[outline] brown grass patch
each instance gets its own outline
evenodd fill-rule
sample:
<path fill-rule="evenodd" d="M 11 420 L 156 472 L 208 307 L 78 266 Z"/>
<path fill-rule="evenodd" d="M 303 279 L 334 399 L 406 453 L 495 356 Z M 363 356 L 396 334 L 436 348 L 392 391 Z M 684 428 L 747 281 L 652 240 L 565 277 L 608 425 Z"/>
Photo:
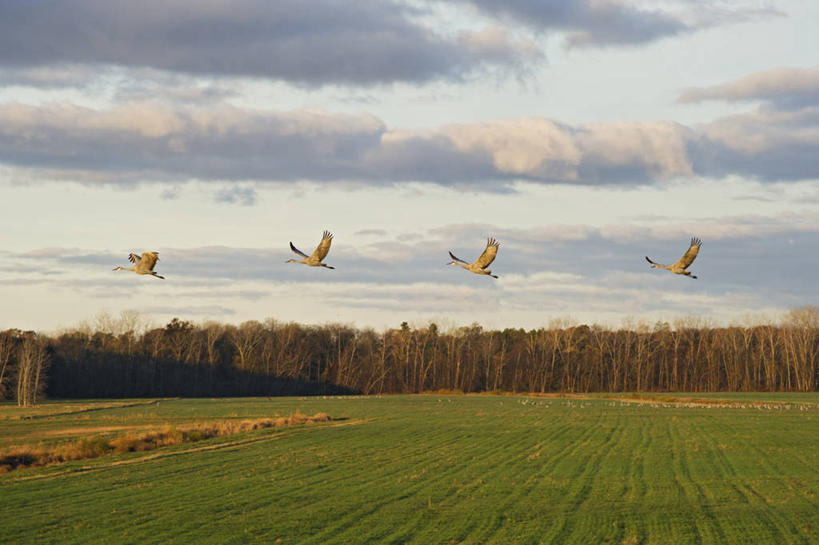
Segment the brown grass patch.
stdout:
<path fill-rule="evenodd" d="M 227 421 L 203 423 L 183 428 L 168 427 L 164 429 L 150 431 L 138 434 L 132 433 L 112 438 L 97 436 L 88 437 L 74 442 L 54 446 L 20 447 L 10 447 L 0 452 L 0 474 L 19 468 L 44 466 L 114 454 L 129 452 L 141 452 L 173 444 L 194 442 L 217 437 L 231 435 L 260 429 L 293 426 L 319 422 L 327 422 L 333 420 L 328 414 L 323 412 L 310 416 L 296 412 L 287 417 L 236 421 Z"/>
<path fill-rule="evenodd" d="M 681 397 L 669 395 L 655 395 L 653 396 L 634 393 L 627 395 L 606 397 L 605 399 L 609 400 L 627 402 L 642 404 L 667 404 L 687 406 L 731 408 L 736 407 L 740 408 L 747 407 L 771 407 L 789 405 L 788 403 L 742 400 L 734 400 L 719 398 Z"/>

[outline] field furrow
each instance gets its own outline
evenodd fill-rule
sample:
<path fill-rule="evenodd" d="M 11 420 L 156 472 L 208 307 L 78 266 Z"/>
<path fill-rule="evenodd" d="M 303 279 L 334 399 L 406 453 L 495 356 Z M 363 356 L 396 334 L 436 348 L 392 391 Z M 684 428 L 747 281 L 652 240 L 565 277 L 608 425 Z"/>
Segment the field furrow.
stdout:
<path fill-rule="evenodd" d="M 796 410 L 625 403 L 604 399 L 536 399 L 508 396 L 399 396 L 363 398 L 298 398 L 210 400 L 164 400 L 148 407 L 131 404 L 92 412 L 94 401 L 82 404 L 83 414 L 51 406 L 49 417 L 33 420 L 40 434 L 84 426 L 90 431 L 108 426 L 189 424 L 193 422 L 326 412 L 340 421 L 293 428 L 260 430 L 195 443 L 0 474 L 2 543 L 347 543 L 472 544 L 609 543 L 614 544 L 817 543 L 819 477 L 816 471 L 819 398 L 804 398 L 817 408 Z M 22 420 L 3 416 L 14 413 L 10 407 L 0 407 L 0 425 L 22 430 Z"/>

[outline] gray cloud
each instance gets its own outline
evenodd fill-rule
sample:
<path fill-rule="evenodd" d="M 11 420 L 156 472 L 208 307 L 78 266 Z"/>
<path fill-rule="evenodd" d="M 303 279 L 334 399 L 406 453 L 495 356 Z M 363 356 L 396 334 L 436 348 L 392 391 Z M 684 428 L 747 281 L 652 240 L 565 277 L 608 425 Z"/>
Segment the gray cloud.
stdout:
<path fill-rule="evenodd" d="M 180 188 L 177 186 L 172 186 L 163 190 L 159 195 L 160 199 L 165 200 L 175 200 L 179 198 L 180 194 Z"/>
<path fill-rule="evenodd" d="M 505 16 L 535 26 L 569 31 L 568 44 L 575 46 L 591 46 L 596 45 L 641 43 L 690 30 L 686 24 L 677 18 L 665 12 L 643 9 L 623 2 L 582 0 L 578 1 L 554 0 L 543 2 L 532 2 L 525 0 L 514 0 L 503 2 L 497 2 L 490 0 L 466 0 L 483 11 L 496 16 Z"/>
<path fill-rule="evenodd" d="M 365 229 L 354 232 L 354 236 L 380 236 L 382 237 L 387 235 L 387 231 L 382 229 Z"/>
<path fill-rule="evenodd" d="M 738 174 L 762 180 L 784 180 L 811 179 L 819 177 L 819 163 L 815 159 L 819 150 L 819 67 L 806 68 L 781 68 L 759 72 L 720 85 L 687 89 L 678 98 L 678 102 L 691 103 L 712 100 L 734 101 L 757 100 L 763 102 L 755 111 L 729 116 L 695 127 L 696 137 L 690 140 L 689 151 L 696 172 L 706 175 L 718 176 Z"/>
<path fill-rule="evenodd" d="M 225 106 L 193 107 L 175 109 L 156 103 L 136 103 L 104 111 L 98 111 L 64 104 L 38 107 L 10 104 L 0 106 L 0 161 L 21 166 L 58 170 L 69 176 L 71 171 L 83 171 L 88 180 L 174 180 L 195 177 L 206 179 L 268 179 L 271 175 L 280 180 L 306 179 L 338 179 L 360 173 L 361 156 L 378 146 L 384 127 L 382 122 L 371 116 L 332 115 L 321 111 L 306 110 L 295 112 L 257 112 Z"/>
<path fill-rule="evenodd" d="M 733 5 L 731 9 L 699 3 L 693 6 L 686 2 L 664 3 L 671 10 L 646 9 L 637 3 L 612 0 L 549 0 L 537 2 L 526 0 L 509 0 L 502 2 L 491 0 L 454 0 L 459 2 L 472 5 L 488 16 L 511 20 L 534 28 L 567 32 L 567 44 L 571 47 L 591 47 L 641 44 L 715 25 L 732 23 L 754 18 L 778 15 L 777 11 Z"/>
<path fill-rule="evenodd" d="M 335 114 L 319 110 L 279 111 L 248 110 L 222 104 L 177 107 L 155 102 L 140 102 L 98 111 L 68 104 L 34 105 L 0 104 L 0 163 L 31 171 L 33 177 L 127 184 L 144 181 L 182 182 L 193 179 L 243 183 L 248 181 L 271 182 L 300 181 L 354 183 L 386 186 L 403 182 L 423 182 L 493 191 L 505 191 L 516 181 L 589 185 L 636 185 L 696 176 L 717 177 L 735 174 L 770 182 L 819 178 L 819 106 L 788 111 L 769 107 L 691 127 L 667 121 L 609 122 L 572 126 L 541 118 L 494 120 L 479 123 L 447 125 L 423 131 L 390 129 L 375 116 Z M 220 201 L 250 204 L 254 199 L 247 189 L 229 189 L 216 195 Z"/>
<path fill-rule="evenodd" d="M 239 306 L 286 298 L 307 306 L 316 300 L 337 310 L 366 308 L 385 313 L 403 312 L 402 319 L 444 314 L 466 320 L 491 308 L 493 313 L 509 312 L 532 325 L 552 317 L 584 312 L 583 321 L 618 320 L 628 314 L 650 317 L 701 314 L 722 318 L 757 311 L 797 306 L 818 296 L 814 273 L 819 253 L 819 218 L 814 214 L 793 214 L 785 216 L 740 216 L 684 220 L 656 217 L 643 226 L 630 224 L 595 227 L 580 225 L 546 225 L 528 229 L 509 229 L 490 224 L 449 225 L 417 233 L 385 234 L 375 241 L 336 241 L 327 261 L 338 268 L 330 271 L 283 263 L 290 255 L 283 240 L 272 248 L 161 248 L 164 282 L 109 271 L 119 255 L 89 249 L 49 248 L 5 256 L 9 263 L 21 262 L 61 270 L 60 277 L 35 277 L 37 289 L 47 286 L 98 300 L 146 300 L 146 312 L 196 316 L 207 315 L 240 316 Z M 492 270 L 501 277 L 498 281 L 445 265 L 449 248 L 464 259 L 475 259 L 491 234 L 502 242 Z M 692 270 L 700 279 L 693 280 L 650 269 L 643 256 L 662 262 L 673 262 L 686 250 L 691 235 L 700 235 L 705 242 Z M 18 271 L 1 271 L 4 283 L 25 288 Z"/>
<path fill-rule="evenodd" d="M 168 305 L 166 306 L 150 306 L 139 309 L 140 311 L 149 314 L 164 314 L 178 316 L 233 316 L 237 314 L 236 310 L 218 305 L 208 305 L 190 306 L 180 305 L 178 306 Z"/>
<path fill-rule="evenodd" d="M 242 206 L 251 206 L 256 204 L 258 199 L 258 195 L 253 187 L 227 187 L 216 192 L 214 199 L 217 202 L 233 204 L 238 204 Z"/>
<path fill-rule="evenodd" d="M 738 174 L 763 181 L 813 179 L 819 178 L 819 161 L 815 160 L 819 152 L 819 106 L 795 110 L 781 111 L 765 108 L 752 112 L 727 117 L 696 127 L 698 136 L 689 142 L 689 153 L 697 173 L 708 176 L 719 176 Z"/>
<path fill-rule="evenodd" d="M 493 271 L 503 277 L 509 274 L 530 275 L 543 272 L 598 278 L 614 272 L 641 273 L 649 269 L 642 256 L 648 255 L 657 262 L 673 263 L 685 250 L 692 235 L 705 240 L 701 258 L 694 265 L 710 283 L 763 287 L 773 278 L 793 278 L 792 290 L 815 291 L 813 272 L 819 252 L 819 215 L 794 213 L 772 217 L 751 215 L 692 219 L 658 217 L 641 225 L 627 224 L 598 227 L 583 225 L 546 225 L 524 229 L 510 229 L 491 224 L 452 224 L 416 233 L 385 234 L 379 238 L 367 236 L 367 240 L 336 240 L 326 262 L 337 268 L 331 271 L 284 263 L 291 255 L 286 240 L 273 241 L 270 248 L 237 248 L 222 246 L 190 248 L 161 248 L 158 270 L 168 278 L 168 283 L 180 284 L 201 293 L 199 281 L 269 281 L 297 283 L 398 284 L 422 282 L 451 283 L 483 283 L 486 279 L 446 265 L 449 250 L 470 262 L 483 251 L 488 236 L 495 236 L 502 243 Z M 94 269 L 107 278 L 105 289 L 121 283 L 110 271 L 111 265 L 124 260 L 120 254 L 83 249 L 48 248 L 14 255 L 10 259 L 23 259 L 30 264 L 71 270 L 83 275 Z M 264 295 L 256 290 L 240 292 L 229 289 L 229 282 L 222 291 L 250 298 Z M 294 241 L 303 250 L 310 251 L 313 245 Z"/>
<path fill-rule="evenodd" d="M 414 21 L 425 11 L 400 2 L 385 2 L 318 0 L 307 3 L 291 0 L 272 2 L 253 0 L 202 3 L 189 0 L 170 2 L 151 0 L 137 4 L 123 0 L 67 0 L 53 4 L 11 0 L 0 5 L 0 63 L 15 69 L 42 65 L 58 72 L 64 64 L 117 65 L 138 68 L 146 67 L 193 74 L 262 77 L 309 85 L 340 84 L 367 85 L 396 82 L 424 82 L 440 79 L 459 80 L 476 71 L 494 67 L 517 67 L 524 58 L 531 62 L 542 58 L 542 53 L 527 42 L 521 42 L 504 35 L 468 34 L 452 37 L 440 35 Z M 30 73 L 23 75 L 36 85 L 38 79 Z M 63 78 L 55 74 L 50 80 Z"/>
<path fill-rule="evenodd" d="M 91 81 L 100 74 L 99 68 L 87 65 L 66 63 L 58 65 L 27 67 L 6 67 L 0 70 L 0 85 L 14 85 L 44 88 L 85 87 Z"/>

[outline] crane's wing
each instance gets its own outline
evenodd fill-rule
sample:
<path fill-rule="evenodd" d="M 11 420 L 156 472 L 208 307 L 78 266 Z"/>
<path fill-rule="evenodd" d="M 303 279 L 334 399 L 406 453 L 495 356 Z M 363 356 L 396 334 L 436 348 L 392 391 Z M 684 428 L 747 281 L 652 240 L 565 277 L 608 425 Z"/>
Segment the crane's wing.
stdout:
<path fill-rule="evenodd" d="M 156 263 L 159 259 L 158 252 L 143 252 L 141 259 L 141 264 L 149 270 L 153 270 Z"/>
<path fill-rule="evenodd" d="M 488 238 L 486 248 L 479 258 L 474 263 L 474 265 L 482 269 L 484 269 L 490 265 L 494 260 L 498 251 L 499 243 L 493 238 Z"/>
<path fill-rule="evenodd" d="M 298 255 L 304 257 L 302 258 L 306 258 L 310 257 L 295 247 L 291 241 L 290 243 L 290 247 L 292 251 Z"/>
<path fill-rule="evenodd" d="M 450 251 L 449 250 L 449 254 L 452 259 L 457 262 L 464 263 L 462 264 L 467 264 L 469 263 L 457 257 Z"/>
<path fill-rule="evenodd" d="M 689 267 L 693 262 L 697 256 L 702 243 L 700 239 L 695 237 L 691 239 L 691 244 L 689 248 L 686 252 L 675 264 L 685 269 Z"/>
<path fill-rule="evenodd" d="M 138 255 L 134 253 L 130 253 L 128 259 L 131 263 L 137 264 L 141 261 L 141 257 Z"/>
<path fill-rule="evenodd" d="M 322 239 L 316 249 L 313 253 L 311 257 L 315 258 L 319 261 L 323 260 L 329 252 L 333 236 L 329 231 L 324 231 Z"/>

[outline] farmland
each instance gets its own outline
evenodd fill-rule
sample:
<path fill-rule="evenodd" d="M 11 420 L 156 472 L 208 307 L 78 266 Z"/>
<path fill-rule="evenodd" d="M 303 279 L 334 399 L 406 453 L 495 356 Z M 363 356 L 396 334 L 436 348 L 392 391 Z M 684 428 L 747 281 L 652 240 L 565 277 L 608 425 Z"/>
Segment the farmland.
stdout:
<path fill-rule="evenodd" d="M 257 430 L 201 441 L 0 474 L 0 541 L 7 543 L 412 543 L 819 543 L 819 394 L 774 394 L 697 395 L 627 396 L 546 397 L 435 395 L 368 397 L 123 400 L 50 402 L 26 410 L 0 404 L 0 445 L 50 445 L 94 435 L 112 437 L 126 433 L 209 422 L 327 412 L 331 422 Z"/>

